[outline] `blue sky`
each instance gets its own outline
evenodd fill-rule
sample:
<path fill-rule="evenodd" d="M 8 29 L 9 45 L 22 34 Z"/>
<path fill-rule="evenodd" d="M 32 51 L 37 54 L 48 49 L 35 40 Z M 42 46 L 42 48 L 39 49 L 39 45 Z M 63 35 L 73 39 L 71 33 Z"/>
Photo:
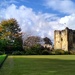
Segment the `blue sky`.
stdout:
<path fill-rule="evenodd" d="M 24 33 L 24 37 L 30 35 L 35 35 L 43 37 L 47 36 L 48 37 L 52 39 L 53 41 L 54 31 L 55 30 L 59 30 L 59 29 L 61 30 L 65 28 L 65 27 L 69 27 L 70 28 L 75 29 L 75 0 L 0 0 L 0 21 L 4 19 L 6 19 L 15 18 L 18 22 L 21 28 L 23 33 Z"/>
<path fill-rule="evenodd" d="M 11 5 L 11 4 L 14 4 L 17 5 L 18 7 L 22 5 L 26 6 L 26 7 L 31 8 L 33 9 L 33 11 L 35 11 L 37 14 L 38 12 L 42 12 L 42 13 L 53 13 L 56 14 L 61 17 L 67 15 L 66 13 L 63 13 L 61 12 L 61 13 L 58 11 L 57 10 L 53 10 L 52 8 L 50 8 L 45 5 L 46 4 L 46 1 L 48 1 L 48 0 L 0 0 L 1 1 L 1 3 L 4 3 L 4 5 L 3 4 L 1 8 L 5 6 L 6 7 L 6 5 Z M 63 0 L 59 0 L 59 1 L 63 1 Z M 50 1 L 52 1 L 50 0 Z M 55 0 L 54 0 L 55 1 Z M 4 2 L 5 2 L 5 3 Z"/>

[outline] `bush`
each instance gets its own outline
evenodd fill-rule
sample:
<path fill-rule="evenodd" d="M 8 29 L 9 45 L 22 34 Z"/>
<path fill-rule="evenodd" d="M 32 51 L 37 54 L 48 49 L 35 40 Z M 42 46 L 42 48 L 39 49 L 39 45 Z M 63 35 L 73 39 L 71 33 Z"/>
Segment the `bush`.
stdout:
<path fill-rule="evenodd" d="M 67 55 L 70 53 L 67 51 L 65 51 L 64 54 Z"/>
<path fill-rule="evenodd" d="M 38 55 L 42 54 L 42 52 L 41 45 L 37 44 L 31 47 L 27 47 L 27 46 L 23 48 L 25 48 L 25 52 L 27 53 L 24 54 L 29 55 Z"/>
<path fill-rule="evenodd" d="M 59 55 L 68 54 L 63 50 L 53 50 L 49 53 L 52 55 Z"/>
<path fill-rule="evenodd" d="M 32 48 L 28 47 L 28 49 L 27 47 L 25 51 L 26 53 L 24 54 L 29 55 L 37 55 L 38 53 L 37 49 L 33 47 Z"/>
<path fill-rule="evenodd" d="M 69 54 L 75 55 L 75 50 L 71 50 L 70 52 L 69 50 Z"/>
<path fill-rule="evenodd" d="M 43 50 L 42 53 L 42 55 L 49 55 L 51 53 L 47 50 Z"/>
<path fill-rule="evenodd" d="M 55 55 L 56 54 L 54 50 L 50 52 L 50 55 Z"/>
<path fill-rule="evenodd" d="M 8 54 L 12 54 L 13 52 L 17 52 L 18 51 L 23 52 L 24 51 L 22 47 L 18 46 L 8 45 L 7 47 L 6 45 L 5 53 Z"/>
<path fill-rule="evenodd" d="M 0 55 L 3 55 L 5 53 L 1 51 L 0 50 Z"/>
<path fill-rule="evenodd" d="M 36 55 L 36 52 L 30 49 L 27 49 L 25 54 L 28 55 Z"/>
<path fill-rule="evenodd" d="M 12 55 L 22 55 L 26 54 L 22 51 L 16 51 L 12 52 Z"/>
<path fill-rule="evenodd" d="M 55 54 L 60 55 L 66 54 L 65 53 L 65 51 L 63 50 L 58 49 L 60 50 L 55 50 Z"/>

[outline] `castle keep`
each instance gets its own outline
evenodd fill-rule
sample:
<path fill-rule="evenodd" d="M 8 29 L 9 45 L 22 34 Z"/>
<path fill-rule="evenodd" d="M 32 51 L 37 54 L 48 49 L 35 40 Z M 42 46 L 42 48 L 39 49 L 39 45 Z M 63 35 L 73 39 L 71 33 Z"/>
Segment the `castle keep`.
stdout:
<path fill-rule="evenodd" d="M 75 49 L 75 30 L 69 29 L 67 26 L 65 29 L 60 31 L 61 30 L 55 30 L 54 33 L 54 49 L 61 49 L 67 51 Z"/>

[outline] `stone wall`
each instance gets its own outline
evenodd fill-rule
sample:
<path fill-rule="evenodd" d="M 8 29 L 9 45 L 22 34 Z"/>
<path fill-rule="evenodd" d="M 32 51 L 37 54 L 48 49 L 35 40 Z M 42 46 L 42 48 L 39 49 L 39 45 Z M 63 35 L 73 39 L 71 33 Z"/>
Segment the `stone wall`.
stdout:
<path fill-rule="evenodd" d="M 60 49 L 67 51 L 68 49 L 68 30 L 66 29 L 64 30 L 62 30 L 61 33 L 61 37 L 62 41 L 61 39 L 62 43 L 62 48 Z"/>
<path fill-rule="evenodd" d="M 73 30 L 70 29 L 68 32 L 68 50 L 72 50 L 73 48 Z"/>
<path fill-rule="evenodd" d="M 62 44 L 61 41 L 61 31 L 57 31 L 57 29 L 54 33 L 54 49 L 61 49 L 62 46 L 60 45 Z"/>
<path fill-rule="evenodd" d="M 75 45 L 75 42 L 73 42 L 74 36 L 75 34 L 73 33 L 74 31 L 68 28 L 63 29 L 65 30 L 58 31 L 60 30 L 55 30 L 54 33 L 54 49 L 61 49 L 67 51 L 73 49 L 73 45 Z"/>
<path fill-rule="evenodd" d="M 73 48 L 75 51 L 75 29 L 73 32 Z"/>

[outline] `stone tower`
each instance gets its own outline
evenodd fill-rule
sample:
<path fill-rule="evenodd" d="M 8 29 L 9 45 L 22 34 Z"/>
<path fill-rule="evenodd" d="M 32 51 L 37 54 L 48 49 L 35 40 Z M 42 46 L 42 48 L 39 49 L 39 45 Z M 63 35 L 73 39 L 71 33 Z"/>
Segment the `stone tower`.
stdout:
<path fill-rule="evenodd" d="M 68 51 L 74 48 L 73 47 L 74 42 L 73 41 L 74 37 L 74 33 L 75 31 L 70 29 L 66 27 L 65 29 L 60 31 L 61 30 L 55 30 L 54 33 L 54 49 L 57 50 L 55 49 L 59 49 L 63 50 Z"/>

